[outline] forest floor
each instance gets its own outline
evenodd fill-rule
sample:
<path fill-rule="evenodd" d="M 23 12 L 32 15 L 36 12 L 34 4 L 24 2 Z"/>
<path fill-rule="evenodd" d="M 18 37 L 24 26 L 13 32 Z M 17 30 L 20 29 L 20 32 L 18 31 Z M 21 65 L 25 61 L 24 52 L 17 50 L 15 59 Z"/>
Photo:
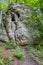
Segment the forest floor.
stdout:
<path fill-rule="evenodd" d="M 24 45 L 24 47 L 21 46 L 20 48 L 25 52 L 25 58 L 22 60 L 19 59 L 15 57 L 13 57 L 12 53 L 8 50 L 10 49 L 6 49 L 6 47 L 2 45 L 1 47 L 0 45 L 0 50 L 1 48 L 4 54 L 1 56 L 5 59 L 6 59 L 10 57 L 14 58 L 13 59 L 13 61 L 8 64 L 11 65 L 39 65 L 29 54 L 27 49 Z"/>

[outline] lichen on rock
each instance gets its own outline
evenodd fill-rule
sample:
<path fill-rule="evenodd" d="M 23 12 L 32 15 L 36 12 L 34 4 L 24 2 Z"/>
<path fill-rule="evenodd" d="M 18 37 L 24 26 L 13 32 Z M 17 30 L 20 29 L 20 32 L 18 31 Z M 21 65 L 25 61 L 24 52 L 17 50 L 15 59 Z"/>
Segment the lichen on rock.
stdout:
<path fill-rule="evenodd" d="M 18 4 L 18 3 L 14 3 L 10 5 L 7 12 L 5 12 L 6 15 L 3 16 L 3 18 L 6 18 L 2 21 L 6 23 L 3 23 L 5 25 L 5 29 L 6 29 L 7 34 L 8 38 L 12 39 L 13 41 L 16 41 L 16 42 L 18 45 L 33 44 L 33 43 L 37 43 L 36 41 L 38 41 L 40 39 L 40 35 L 38 29 L 40 24 L 39 20 L 38 20 L 37 16 L 35 14 L 34 10 L 30 7 L 24 4 Z M 10 34 L 12 30 L 12 34 Z M 37 38 L 39 39 L 37 40 Z M 6 20 L 6 21 L 5 20 Z M 37 32 L 38 32 L 38 33 Z M 35 40 L 36 39 L 36 40 Z M 35 40 L 35 41 L 34 41 Z"/>

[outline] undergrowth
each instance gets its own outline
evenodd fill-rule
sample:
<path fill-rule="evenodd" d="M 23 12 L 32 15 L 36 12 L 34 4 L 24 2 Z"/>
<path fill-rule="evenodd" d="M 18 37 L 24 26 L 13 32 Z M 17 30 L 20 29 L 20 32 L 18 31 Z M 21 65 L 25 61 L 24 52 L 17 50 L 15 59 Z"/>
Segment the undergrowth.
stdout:
<path fill-rule="evenodd" d="M 0 58 L 0 65 L 8 65 L 13 61 L 11 57 L 9 57 L 9 58 L 5 60 L 4 58 Z"/>
<path fill-rule="evenodd" d="M 40 44 L 35 47 L 31 46 L 33 45 L 28 45 L 29 55 L 30 53 L 31 57 L 33 57 L 39 64 L 43 65 L 43 42 L 40 43 Z"/>
<path fill-rule="evenodd" d="M 8 42 L 10 43 L 4 43 L 4 46 L 8 49 L 16 48 L 18 46 L 14 43 Z"/>
<path fill-rule="evenodd" d="M 18 58 L 19 59 L 23 59 L 25 56 L 24 51 L 22 50 L 18 47 L 14 50 L 15 49 L 11 50 L 11 52 L 13 55 L 13 56 Z"/>

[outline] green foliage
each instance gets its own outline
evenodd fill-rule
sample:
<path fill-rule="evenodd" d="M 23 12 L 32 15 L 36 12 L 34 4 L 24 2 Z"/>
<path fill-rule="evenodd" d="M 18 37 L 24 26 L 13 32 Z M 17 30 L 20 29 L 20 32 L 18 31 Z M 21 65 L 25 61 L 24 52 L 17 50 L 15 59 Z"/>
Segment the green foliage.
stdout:
<path fill-rule="evenodd" d="M 39 0 L 39 5 L 41 9 L 42 13 L 43 11 L 43 0 Z"/>
<path fill-rule="evenodd" d="M 0 0 L 0 11 L 2 8 L 2 2 Z"/>
<path fill-rule="evenodd" d="M 5 43 L 4 46 L 8 49 L 16 48 L 16 44 L 14 43 L 10 43 L 12 42 L 8 43 Z"/>
<path fill-rule="evenodd" d="M 4 59 L 2 58 L 0 58 L 0 65 L 6 65 L 4 63 Z"/>
<path fill-rule="evenodd" d="M 7 60 L 8 64 L 9 63 L 13 60 L 12 59 L 10 56 Z"/>
<path fill-rule="evenodd" d="M 1 0 L 0 3 L 0 9 L 6 11 L 7 11 L 9 4 L 10 4 L 17 1 L 19 3 L 25 2 L 27 5 L 32 6 L 37 6 L 38 4 L 38 0 L 3 0 L 5 1 Z"/>
<path fill-rule="evenodd" d="M 17 0 L 18 3 L 22 3 L 24 1 L 22 0 Z"/>
<path fill-rule="evenodd" d="M 8 5 L 6 4 L 4 4 L 4 6 L 3 10 L 6 11 L 8 10 Z"/>
<path fill-rule="evenodd" d="M 11 61 L 12 63 L 12 58 L 10 56 L 8 59 L 4 60 L 4 58 L 0 58 L 0 65 L 9 65 L 10 63 Z"/>
<path fill-rule="evenodd" d="M 41 24 L 40 23 L 39 29 L 41 37 L 42 40 L 43 38 L 43 13 L 41 11 L 37 13 L 37 16 Z"/>
<path fill-rule="evenodd" d="M 36 47 L 31 46 L 33 45 L 28 45 L 29 53 L 31 56 L 32 57 L 33 57 L 35 61 L 36 61 L 40 64 L 43 65 L 43 42 L 41 42 L 39 46 L 38 44 Z"/>
<path fill-rule="evenodd" d="M 5 1 L 1 0 L 0 3 L 0 10 L 2 10 L 7 11 L 8 9 L 9 4 L 10 4 L 16 0 L 3 0 Z"/>
<path fill-rule="evenodd" d="M 0 50 L 0 58 L 3 54 L 2 48 L 1 47 Z"/>
<path fill-rule="evenodd" d="M 9 65 L 13 60 L 10 56 L 7 60 L 6 59 L 4 63 L 6 64 L 4 65 Z"/>
<path fill-rule="evenodd" d="M 23 2 L 28 5 L 35 8 L 36 7 L 40 6 L 43 7 L 43 1 L 41 0 L 3 0 L 5 1 L 1 0 L 0 3 L 0 9 L 6 11 L 7 11 L 9 4 L 13 3 L 14 2 L 23 3 Z"/>
<path fill-rule="evenodd" d="M 38 0 L 26 0 L 27 5 L 32 6 L 32 7 L 35 6 L 35 8 L 38 4 Z"/>
<path fill-rule="evenodd" d="M 24 52 L 25 51 L 23 51 L 19 48 L 14 49 L 16 50 L 11 50 L 12 53 L 14 57 L 16 57 L 20 59 L 23 59 L 25 57 Z"/>

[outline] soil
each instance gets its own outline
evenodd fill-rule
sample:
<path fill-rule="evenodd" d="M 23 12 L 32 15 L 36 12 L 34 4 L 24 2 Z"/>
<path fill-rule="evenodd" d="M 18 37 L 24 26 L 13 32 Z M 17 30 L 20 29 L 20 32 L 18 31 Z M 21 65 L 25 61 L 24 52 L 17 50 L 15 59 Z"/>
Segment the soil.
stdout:
<path fill-rule="evenodd" d="M 18 59 L 14 57 L 13 56 L 10 51 L 3 46 L 0 47 L 0 49 L 1 47 L 3 52 L 4 52 L 3 56 L 5 59 L 9 57 L 12 57 L 13 59 L 13 61 L 8 65 L 40 65 L 30 56 L 26 47 L 20 47 L 23 51 L 24 49 L 25 54 L 25 58 L 22 60 Z"/>

